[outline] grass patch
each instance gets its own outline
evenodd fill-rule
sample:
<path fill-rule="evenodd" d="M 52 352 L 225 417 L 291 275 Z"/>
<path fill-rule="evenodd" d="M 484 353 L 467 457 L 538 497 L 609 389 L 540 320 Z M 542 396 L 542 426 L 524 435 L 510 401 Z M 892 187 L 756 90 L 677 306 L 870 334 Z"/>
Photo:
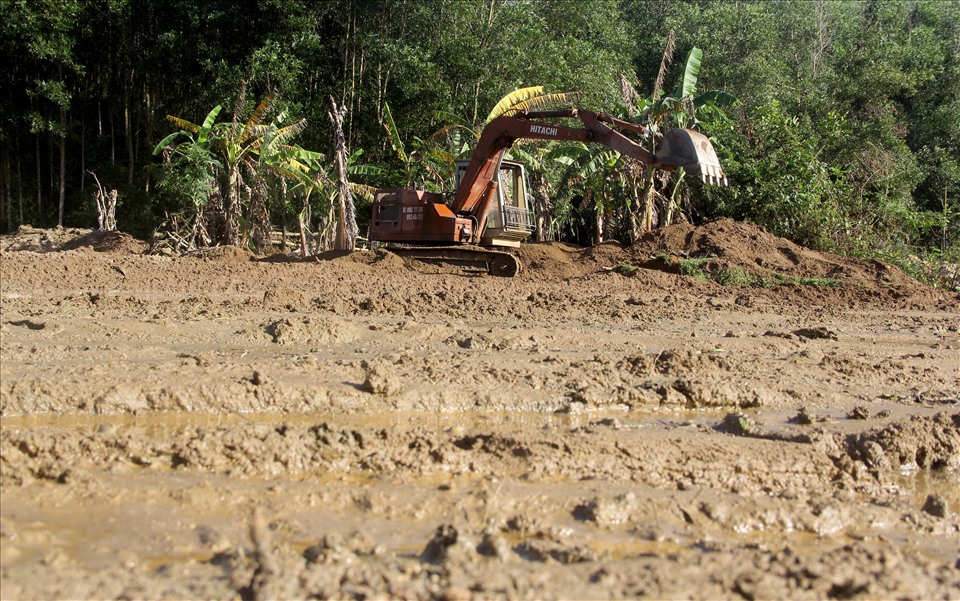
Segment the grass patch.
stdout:
<path fill-rule="evenodd" d="M 758 283 L 758 276 L 750 274 L 741 268 L 731 267 L 733 268 L 720 269 L 712 275 L 712 279 L 723 286 L 742 287 L 756 287 Z"/>
<path fill-rule="evenodd" d="M 725 286 L 764 288 L 772 288 L 785 285 L 820 287 L 838 287 L 842 284 L 841 280 L 834 278 L 798 277 L 786 276 L 782 274 L 774 274 L 770 276 L 763 276 L 755 274 L 748 274 L 738 268 L 722 270 L 715 275 L 714 280 Z"/>
<path fill-rule="evenodd" d="M 620 261 L 613 269 L 615 272 L 625 276 L 633 276 L 641 267 L 632 264 L 626 261 Z"/>
<path fill-rule="evenodd" d="M 664 253 L 652 256 L 653 260 L 659 264 L 655 267 L 636 265 L 627 261 L 620 261 L 610 270 L 625 276 L 632 276 L 642 269 L 656 269 L 691 277 L 701 281 L 713 281 L 725 287 L 750 288 L 772 288 L 784 285 L 823 287 L 838 287 L 842 285 L 842 280 L 836 278 L 818 277 L 797 277 L 780 274 L 762 275 L 751 273 L 740 267 L 722 267 L 713 271 L 708 271 L 706 265 L 717 257 L 711 256 L 692 258 L 683 258 Z"/>
<path fill-rule="evenodd" d="M 797 277 L 775 274 L 767 276 L 749 273 L 738 267 L 720 268 L 710 276 L 712 280 L 726 287 L 771 288 L 784 285 L 790 285 L 820 287 L 839 287 L 842 283 L 841 279 L 822 277 Z"/>
<path fill-rule="evenodd" d="M 680 259 L 678 263 L 680 274 L 692 277 L 702 281 L 706 281 L 711 278 L 709 274 L 703 267 L 714 257 L 703 257 L 694 259 Z"/>

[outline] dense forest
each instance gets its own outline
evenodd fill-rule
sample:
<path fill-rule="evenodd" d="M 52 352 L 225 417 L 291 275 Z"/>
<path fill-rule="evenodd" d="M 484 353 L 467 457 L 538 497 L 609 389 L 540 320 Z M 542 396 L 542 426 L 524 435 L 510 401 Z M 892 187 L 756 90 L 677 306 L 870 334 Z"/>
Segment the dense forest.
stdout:
<path fill-rule="evenodd" d="M 260 244 L 264 228 L 303 229 L 329 243 L 331 226 L 344 210 L 338 181 L 335 123 L 342 122 L 342 138 L 361 237 L 371 188 L 410 184 L 443 191 L 450 185 L 453 159 L 469 155 L 470 145 L 499 101 L 518 89 L 542 86 L 529 94 L 555 106 L 579 106 L 647 124 L 688 126 L 710 135 L 730 181 L 728 188 L 645 172 L 608 149 L 523 143 L 513 153 L 529 165 L 544 220 L 539 237 L 587 243 L 606 237 L 629 240 L 646 230 L 680 220 L 699 221 L 721 216 L 747 220 L 815 249 L 893 260 L 924 279 L 945 283 L 944 266 L 955 265 L 960 254 L 960 3 L 950 1 L 826 0 L 150 0 L 0 0 L 0 50 L 7 59 L 0 81 L 0 229 L 10 231 L 21 225 L 96 227 L 112 190 L 117 228 L 145 237 L 162 229 L 206 243 Z M 684 98 L 671 91 L 688 78 L 693 57 L 701 57 L 694 93 Z"/>

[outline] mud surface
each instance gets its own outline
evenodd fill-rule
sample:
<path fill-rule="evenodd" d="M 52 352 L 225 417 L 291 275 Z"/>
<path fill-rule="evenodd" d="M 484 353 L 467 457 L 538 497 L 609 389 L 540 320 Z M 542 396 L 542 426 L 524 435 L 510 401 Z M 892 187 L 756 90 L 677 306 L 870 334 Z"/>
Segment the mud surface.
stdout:
<path fill-rule="evenodd" d="M 0 485 L 0 595 L 5 599 L 52 598 L 649 598 L 959 598 L 960 583 L 960 297 L 924 287 L 889 265 L 814 253 L 745 224 L 719 220 L 700 227 L 674 226 L 630 246 L 526 245 L 520 252 L 525 271 L 512 279 L 460 274 L 371 251 L 301 263 L 224 248 L 195 258 L 145 255 L 146 244 L 122 234 L 24 229 L 0 240 L 2 299 L 0 363 Z M 707 273 L 728 275 L 728 287 L 683 271 L 691 258 Z"/>

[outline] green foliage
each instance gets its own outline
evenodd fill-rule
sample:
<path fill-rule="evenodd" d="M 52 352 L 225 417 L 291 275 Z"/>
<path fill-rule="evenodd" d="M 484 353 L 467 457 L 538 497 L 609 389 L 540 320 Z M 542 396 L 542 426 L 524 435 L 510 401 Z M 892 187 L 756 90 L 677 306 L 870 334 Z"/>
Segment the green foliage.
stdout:
<path fill-rule="evenodd" d="M 728 268 L 719 270 L 713 275 L 713 279 L 718 283 L 726 287 L 750 287 L 756 281 L 754 277 L 741 268 L 735 267 Z"/>
<path fill-rule="evenodd" d="M 638 272 L 642 268 L 627 261 L 619 261 L 615 267 L 614 265 L 613 271 L 622 275 L 627 276 L 632 276 Z"/>
<path fill-rule="evenodd" d="M 413 150 L 408 153 L 393 118 L 389 104 L 384 104 L 383 126 L 390 144 L 400 162 L 399 177 L 395 177 L 400 187 L 410 187 L 417 186 L 434 192 L 441 191 L 452 178 L 455 162 L 454 155 L 433 143 L 441 137 L 436 133 L 425 140 L 415 137 L 412 142 Z M 449 134 L 454 130 L 444 129 Z"/>
<path fill-rule="evenodd" d="M 779 102 L 773 101 L 767 105 L 756 107 L 742 117 L 738 132 L 727 131 L 717 149 L 731 184 L 729 188 L 704 190 L 705 201 L 700 206 L 706 215 L 726 215 L 759 223 L 772 232 L 815 248 L 832 248 L 843 234 L 848 235 L 865 207 L 843 207 L 843 201 L 848 197 L 846 172 L 836 161 L 837 148 L 849 143 L 850 128 L 842 115 L 830 114 L 827 119 L 815 125 L 808 119 L 788 114 Z"/>
<path fill-rule="evenodd" d="M 223 167 L 211 151 L 203 145 L 194 143 L 177 145 L 177 158 L 161 165 L 158 181 L 158 189 L 170 198 L 169 205 L 176 210 L 192 209 L 199 212 L 206 205 L 216 183 L 214 171 Z M 169 139 L 165 139 L 165 143 L 169 144 Z"/>
<path fill-rule="evenodd" d="M 816 277 L 795 277 L 778 274 L 767 276 L 751 273 L 739 267 L 725 267 L 711 273 L 709 278 L 725 287 L 754 288 L 771 288 L 784 285 L 819 287 L 836 287 L 841 285 L 842 281 L 836 278 Z"/>

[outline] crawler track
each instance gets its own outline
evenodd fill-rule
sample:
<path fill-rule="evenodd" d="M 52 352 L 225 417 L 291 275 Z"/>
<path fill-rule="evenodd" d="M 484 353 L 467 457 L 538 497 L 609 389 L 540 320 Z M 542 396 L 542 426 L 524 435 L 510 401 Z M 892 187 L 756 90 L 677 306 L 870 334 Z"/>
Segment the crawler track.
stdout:
<path fill-rule="evenodd" d="M 406 258 L 410 258 L 433 264 L 454 266 L 468 271 L 485 272 L 493 276 L 506 277 L 514 277 L 522 270 L 521 262 L 517 257 L 507 252 L 472 246 L 444 247 L 404 247 L 388 247 L 389 251 Z"/>

